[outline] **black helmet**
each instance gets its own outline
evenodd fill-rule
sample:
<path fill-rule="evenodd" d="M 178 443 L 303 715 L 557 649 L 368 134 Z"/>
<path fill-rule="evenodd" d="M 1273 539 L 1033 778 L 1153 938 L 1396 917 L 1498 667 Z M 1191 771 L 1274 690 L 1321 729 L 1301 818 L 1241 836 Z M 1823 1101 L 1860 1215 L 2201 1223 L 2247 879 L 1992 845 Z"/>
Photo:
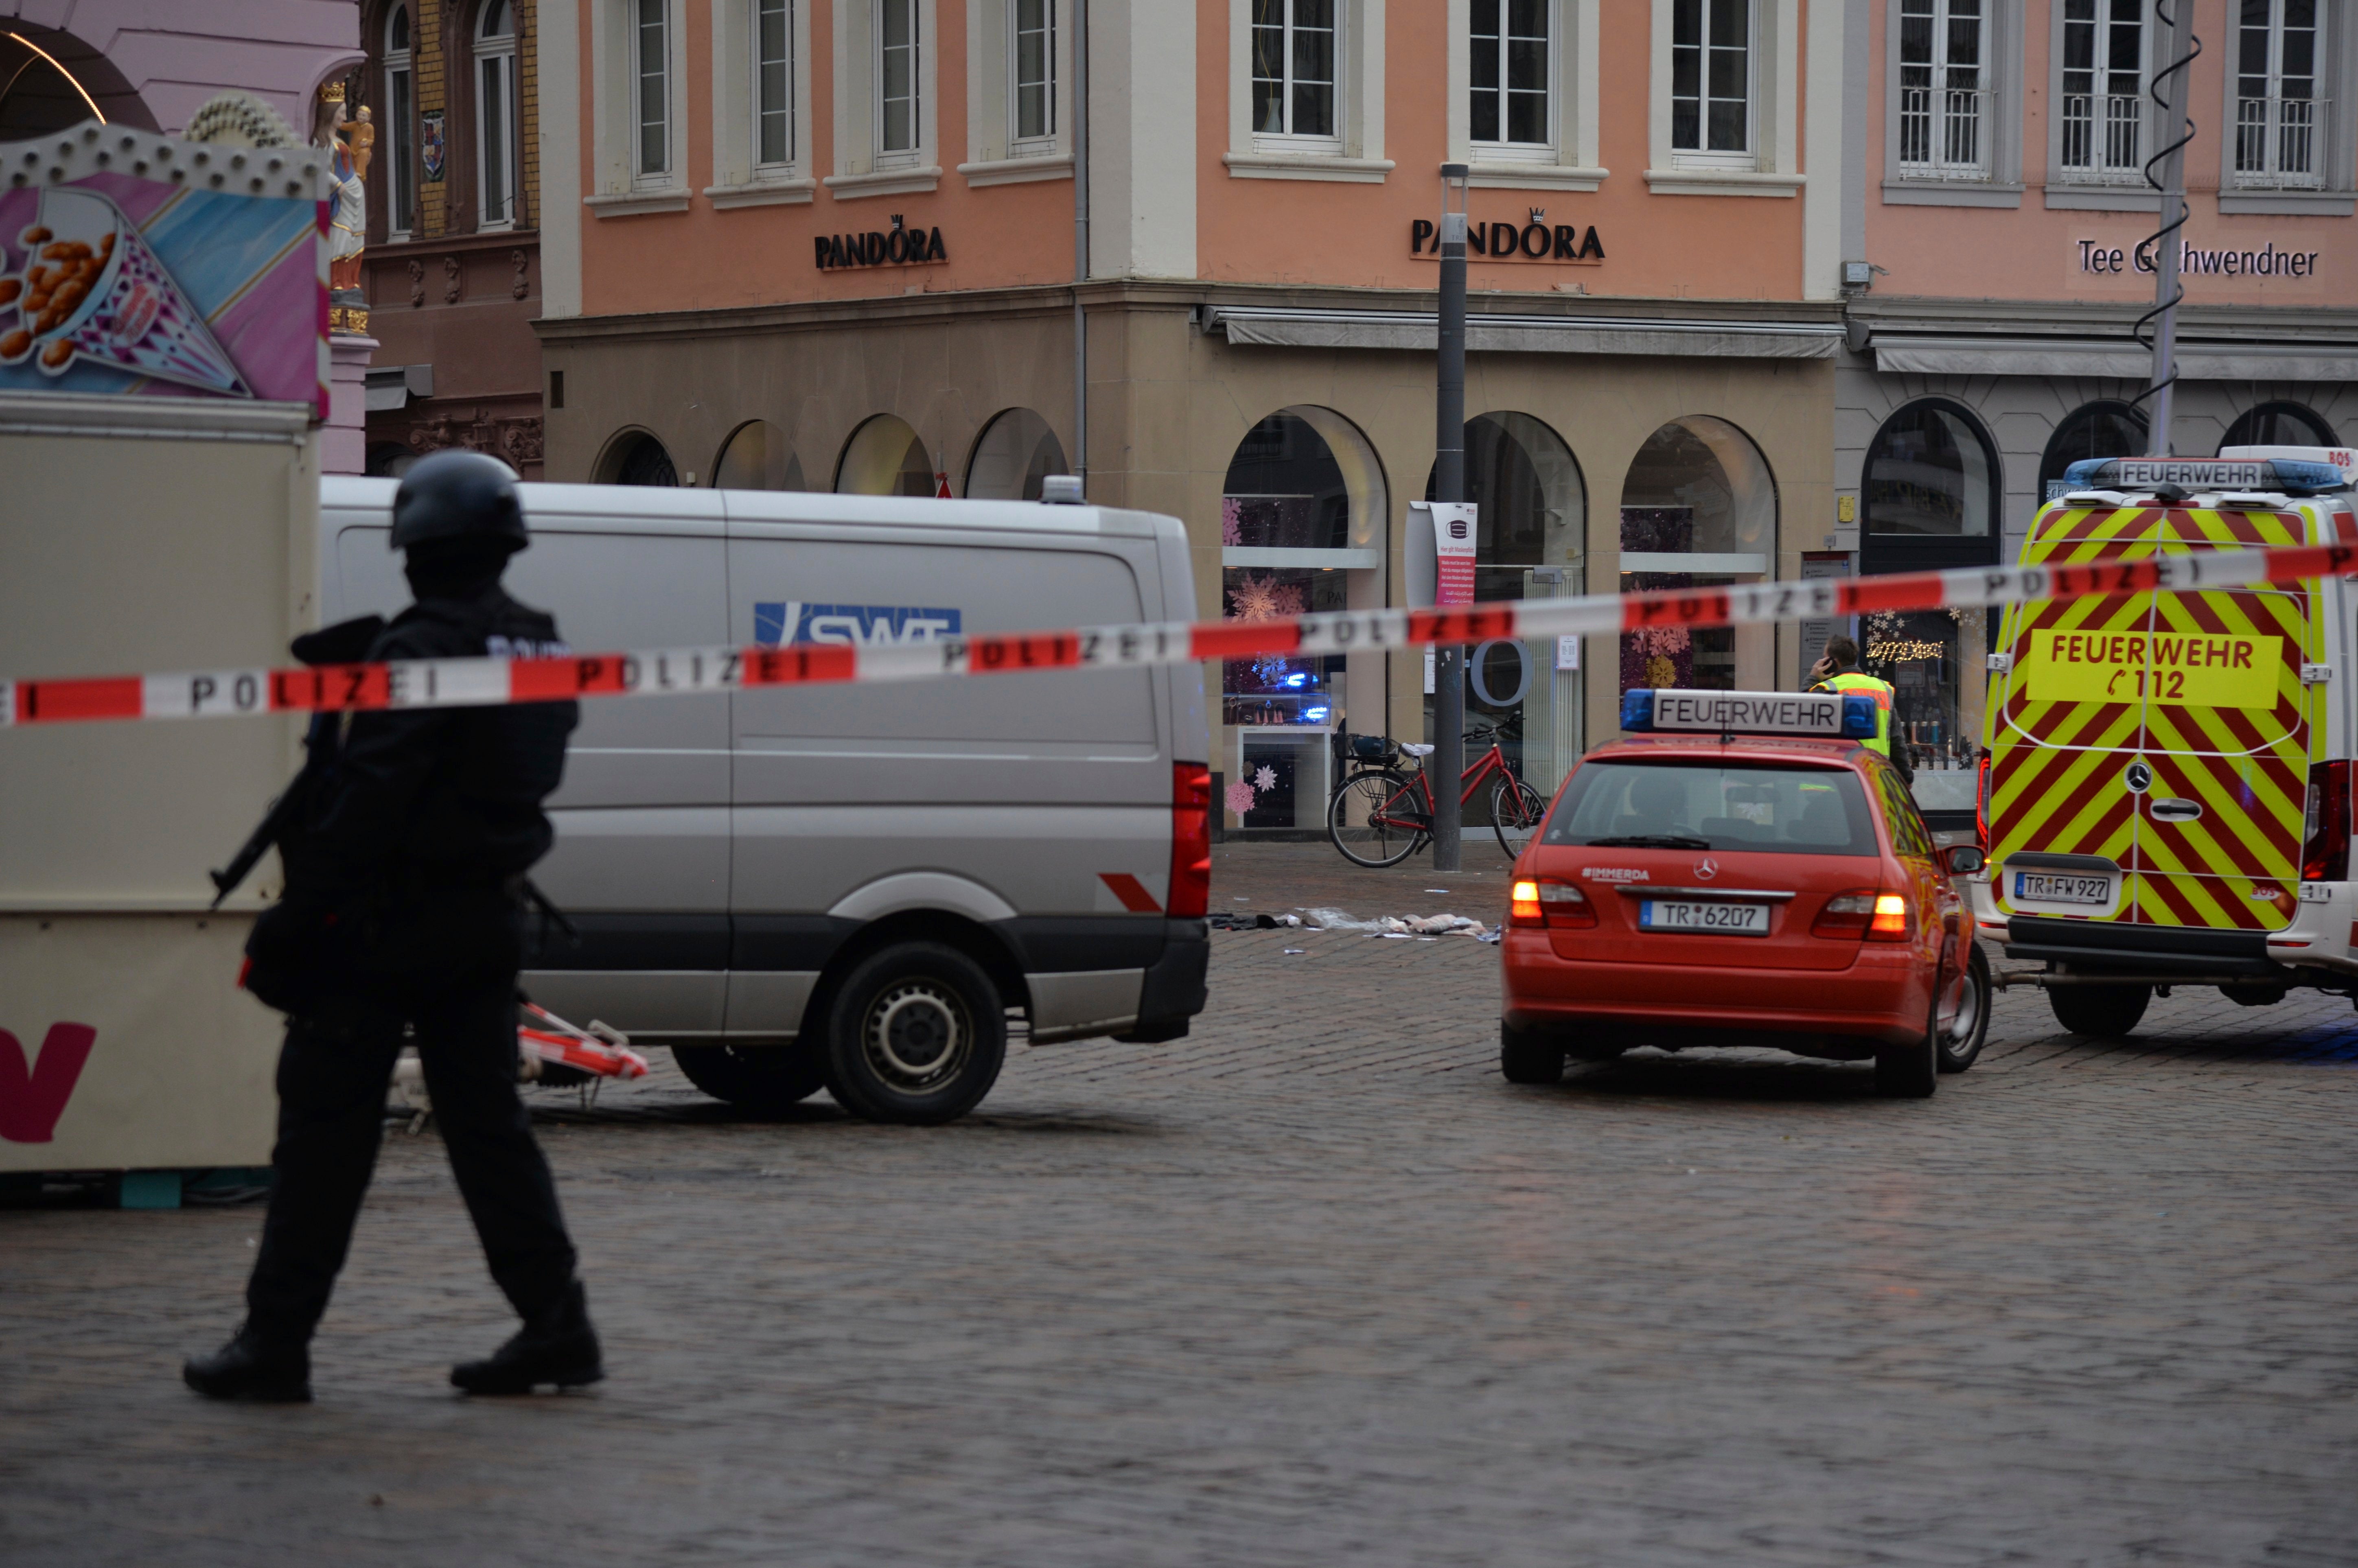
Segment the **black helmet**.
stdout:
<path fill-rule="evenodd" d="M 396 550 L 448 539 L 496 539 L 507 542 L 512 550 L 524 549 L 529 542 L 513 472 L 505 464 L 485 454 L 463 449 L 444 449 L 420 459 L 405 473 L 395 498 L 391 546 Z"/>

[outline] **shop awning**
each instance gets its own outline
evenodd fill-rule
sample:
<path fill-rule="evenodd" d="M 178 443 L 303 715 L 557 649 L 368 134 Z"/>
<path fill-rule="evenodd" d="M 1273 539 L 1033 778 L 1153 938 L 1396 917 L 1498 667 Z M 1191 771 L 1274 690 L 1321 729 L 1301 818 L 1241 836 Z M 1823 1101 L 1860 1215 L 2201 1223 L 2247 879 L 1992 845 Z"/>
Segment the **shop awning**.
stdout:
<path fill-rule="evenodd" d="M 1878 336 L 1872 341 L 1877 370 L 1886 373 L 2051 377 L 2096 377 L 2144 381 L 2152 373 L 2150 351 L 2123 338 L 2101 339 Z M 2179 374 L 2186 380 L 2323 382 L 2358 379 L 2358 345 L 2181 342 L 2178 346 Z"/>
<path fill-rule="evenodd" d="M 1692 320 L 1473 314 L 1467 321 L 1469 351 L 1801 359 L 1832 358 L 1844 339 L 1839 325 L 1738 320 Z M 1228 343 L 1285 347 L 1436 351 L 1438 336 L 1437 316 L 1415 312 L 1290 308 L 1212 306 L 1204 308 L 1204 330 L 1224 333 Z"/>

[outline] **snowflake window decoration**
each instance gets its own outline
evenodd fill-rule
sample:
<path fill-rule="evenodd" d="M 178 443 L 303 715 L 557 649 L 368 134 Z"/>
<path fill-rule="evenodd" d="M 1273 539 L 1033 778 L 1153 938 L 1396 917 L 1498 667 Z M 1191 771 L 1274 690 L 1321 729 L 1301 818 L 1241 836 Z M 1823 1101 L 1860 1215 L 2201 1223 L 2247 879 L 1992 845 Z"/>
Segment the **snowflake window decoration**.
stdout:
<path fill-rule="evenodd" d="M 1233 618 L 1245 622 L 1257 622 L 1303 615 L 1307 608 L 1303 584 L 1282 582 L 1273 575 L 1260 576 L 1247 570 L 1227 589 Z"/>
<path fill-rule="evenodd" d="M 1278 781 L 1273 766 L 1263 764 L 1257 769 L 1252 781 L 1252 787 L 1258 792 L 1269 792 L 1277 788 Z"/>
<path fill-rule="evenodd" d="M 1250 783 L 1239 780 L 1229 783 L 1224 791 L 1226 805 L 1232 813 L 1241 816 L 1255 808 L 1255 790 Z"/>

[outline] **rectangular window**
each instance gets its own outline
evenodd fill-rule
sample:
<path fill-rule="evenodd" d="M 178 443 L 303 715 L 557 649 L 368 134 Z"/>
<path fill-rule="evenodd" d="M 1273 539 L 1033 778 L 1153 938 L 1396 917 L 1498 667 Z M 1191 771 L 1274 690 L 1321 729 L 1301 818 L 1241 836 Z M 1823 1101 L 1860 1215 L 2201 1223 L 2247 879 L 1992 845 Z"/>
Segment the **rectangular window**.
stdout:
<path fill-rule="evenodd" d="M 1475 142 L 1538 146 L 1551 144 L 1551 0 L 1471 0 L 1469 74 L 1471 86 L 1470 135 Z"/>
<path fill-rule="evenodd" d="M 513 106 L 510 81 L 514 54 L 487 55 L 479 61 L 481 78 L 479 101 L 480 209 L 484 226 L 510 223 L 514 217 L 511 175 Z"/>
<path fill-rule="evenodd" d="M 1587 762 L 1577 770 L 1550 815 L 1543 842 L 1550 845 L 1611 847 L 1663 838 L 1690 841 L 1696 851 L 1872 856 L 1879 850 L 1869 806 L 1858 774 L 1851 770 L 1773 764 L 1613 760 Z"/>
<path fill-rule="evenodd" d="M 1902 0 L 1899 48 L 1899 125 L 1901 174 L 1906 178 L 1985 178 L 1988 173 L 1987 105 L 1991 100 L 1984 72 L 1986 34 L 1985 0 Z"/>
<path fill-rule="evenodd" d="M 634 33 L 637 140 L 636 172 L 641 178 L 663 176 L 668 172 L 669 133 L 667 65 L 667 0 L 637 0 Z"/>
<path fill-rule="evenodd" d="M 1336 0 L 1254 0 L 1252 32 L 1253 126 L 1259 135 L 1332 138 L 1337 136 Z"/>
<path fill-rule="evenodd" d="M 1051 139 L 1056 135 L 1055 59 L 1056 15 L 1055 0 L 1015 0 L 1012 59 L 1013 139 L 1019 143 Z"/>
<path fill-rule="evenodd" d="M 1675 153 L 1702 156 L 1689 161 L 1751 162 L 1752 21 L 1750 0 L 1672 0 L 1672 146 Z"/>
<path fill-rule="evenodd" d="M 754 53 L 755 77 L 756 163 L 763 167 L 792 165 L 795 157 L 793 93 L 794 71 L 791 0 L 755 0 Z"/>
<path fill-rule="evenodd" d="M 2321 101 L 2318 93 L 2321 40 L 2319 0 L 2243 0 L 2236 35 L 2235 184 L 2242 188 L 2321 189 L 2323 184 L 2320 141 Z"/>
<path fill-rule="evenodd" d="M 2063 59 L 2061 74 L 2060 171 L 2067 180 L 2100 183 L 2142 183 L 2144 150 L 2146 32 L 2143 0 L 2064 0 Z"/>
<path fill-rule="evenodd" d="M 390 230 L 395 237 L 406 237 L 416 228 L 417 199 L 416 171 L 414 78 L 406 59 L 387 70 L 387 105 L 390 182 Z"/>
<path fill-rule="evenodd" d="M 884 155 L 913 155 L 918 150 L 920 134 L 918 0 L 878 0 L 878 150 Z"/>

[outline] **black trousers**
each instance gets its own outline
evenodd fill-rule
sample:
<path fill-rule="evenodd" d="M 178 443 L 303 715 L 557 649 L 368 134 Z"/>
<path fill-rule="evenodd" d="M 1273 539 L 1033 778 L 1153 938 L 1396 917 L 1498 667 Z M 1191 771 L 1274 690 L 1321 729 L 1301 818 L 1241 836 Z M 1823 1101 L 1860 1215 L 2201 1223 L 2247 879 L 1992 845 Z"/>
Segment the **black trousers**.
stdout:
<path fill-rule="evenodd" d="M 520 1316 L 533 1321 L 558 1305 L 573 1276 L 577 1258 L 561 1218 L 552 1177 L 516 1089 L 515 973 L 513 964 L 436 979 L 418 975 L 378 979 L 350 994 L 335 994 L 290 1018 L 276 1079 L 280 1104 L 274 1159 L 277 1178 L 247 1297 L 251 1329 L 275 1340 L 308 1340 L 328 1304 L 378 1152 L 390 1078 L 406 1023 L 413 1026 L 437 1124 L 496 1282 Z"/>

